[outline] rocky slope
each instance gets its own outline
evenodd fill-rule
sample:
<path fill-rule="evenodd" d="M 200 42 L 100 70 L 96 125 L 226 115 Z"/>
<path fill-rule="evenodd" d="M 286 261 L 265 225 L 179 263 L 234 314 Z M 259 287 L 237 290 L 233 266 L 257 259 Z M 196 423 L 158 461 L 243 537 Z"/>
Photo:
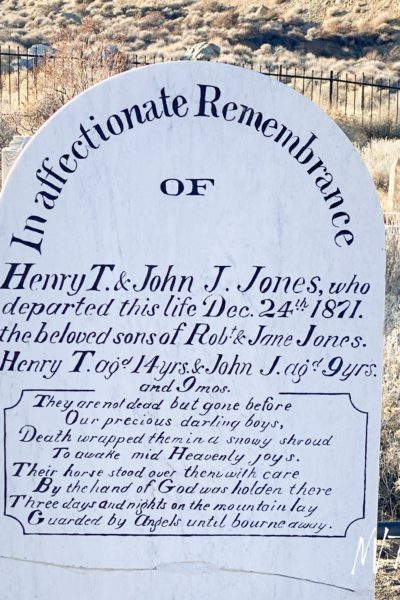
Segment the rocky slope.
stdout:
<path fill-rule="evenodd" d="M 400 1 L 376 0 L 311 0 L 305 3 L 301 0 L 268 0 L 262 3 L 251 0 L 176 0 L 166 3 L 159 0 L 138 0 L 134 2 L 123 0 L 3 0 L 0 4 L 0 44 L 27 47 L 37 43 L 54 43 L 60 28 L 67 26 L 75 31 L 76 36 L 86 36 L 88 31 L 81 25 L 90 22 L 94 34 L 133 53 L 161 58 L 181 58 L 185 50 L 200 42 L 211 41 L 221 46 L 221 59 L 237 62 L 278 63 L 310 69 L 337 70 L 356 73 L 365 72 L 366 76 L 384 76 L 400 79 Z"/>

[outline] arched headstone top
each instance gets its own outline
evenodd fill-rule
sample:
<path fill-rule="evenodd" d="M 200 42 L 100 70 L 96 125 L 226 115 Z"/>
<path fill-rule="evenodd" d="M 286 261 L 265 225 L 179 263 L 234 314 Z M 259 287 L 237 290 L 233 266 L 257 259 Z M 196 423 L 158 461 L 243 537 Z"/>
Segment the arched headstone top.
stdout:
<path fill-rule="evenodd" d="M 384 226 L 375 190 L 356 150 L 334 122 L 303 96 L 269 77 L 228 65 L 185 61 L 142 68 L 113 77 L 83 93 L 55 114 L 28 143 L 7 179 L 0 201 L 0 341 L 1 399 L 4 410 L 4 512 L 1 538 L 4 557 L 104 570 L 97 583 L 78 579 L 67 570 L 62 576 L 34 574 L 45 598 L 51 582 L 62 600 L 64 587 L 86 597 L 106 598 L 107 585 L 124 592 L 126 568 L 147 597 L 161 589 L 167 599 L 224 596 L 229 582 L 242 594 L 292 599 L 300 597 L 342 600 L 363 589 L 364 599 L 373 599 L 372 549 L 358 553 L 360 537 L 367 545 L 376 520 L 377 479 L 384 284 Z M 31 578 L 28 566 L 3 559 L 0 565 L 10 591 L 17 577 Z M 189 565 L 198 565 L 199 587 L 194 586 Z M 369 567 L 363 566 L 365 552 L 371 558 Z"/>
<path fill-rule="evenodd" d="M 110 156 L 109 165 L 102 164 L 101 176 L 105 177 L 118 165 L 120 172 L 126 167 L 118 156 L 119 152 L 143 149 L 142 162 L 149 165 L 157 159 L 151 138 L 157 138 L 159 151 L 164 153 L 165 162 L 173 158 L 170 137 L 192 128 L 198 128 L 210 137 L 199 147 L 192 147 L 188 138 L 189 150 L 185 160 L 197 160 L 200 154 L 234 157 L 245 166 L 264 167 L 271 187 L 289 184 L 287 172 L 291 172 L 293 193 L 300 180 L 307 189 L 308 200 L 296 201 L 292 209 L 306 212 L 311 231 L 322 210 L 325 215 L 320 240 L 331 239 L 340 247 L 352 246 L 357 236 L 358 221 L 368 210 L 373 220 L 379 210 L 374 189 L 356 151 L 335 123 L 307 99 L 286 86 L 270 78 L 229 65 L 182 62 L 156 65 L 127 72 L 100 83 L 70 102 L 53 116 L 40 130 L 26 151 L 23 160 L 36 163 L 30 174 L 33 194 L 30 213 L 37 213 L 51 225 L 51 211 L 56 212 L 62 199 L 87 170 L 95 170 L 99 158 Z M 284 206 L 280 198 L 274 198 L 269 209 L 275 209 Z M 24 178 L 19 178 L 19 186 L 23 186 L 27 174 L 24 168 Z M 128 184 L 131 172 L 125 170 L 124 177 Z M 15 190 L 8 195 L 20 194 L 15 178 Z M 231 143 L 238 138 L 243 140 L 242 144 Z M 85 194 L 91 194 L 89 184 Z M 356 204 L 352 197 L 360 198 Z"/>

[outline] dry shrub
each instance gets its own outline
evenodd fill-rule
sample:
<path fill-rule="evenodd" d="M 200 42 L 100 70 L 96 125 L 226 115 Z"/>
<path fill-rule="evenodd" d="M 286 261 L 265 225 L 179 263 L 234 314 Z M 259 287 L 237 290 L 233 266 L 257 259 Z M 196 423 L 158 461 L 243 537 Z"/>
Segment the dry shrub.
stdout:
<path fill-rule="evenodd" d="M 381 438 L 380 473 L 379 502 L 379 518 L 383 520 L 400 519 L 400 465 L 399 461 L 400 451 L 400 307 L 399 303 L 400 285 L 400 240 L 398 227 L 388 227 L 386 239 L 387 255 L 386 282 L 386 304 L 383 395 Z"/>
<path fill-rule="evenodd" d="M 302 23 L 304 19 L 304 9 L 299 7 L 293 7 L 284 13 L 284 18 L 286 22 L 290 22 L 298 24 Z"/>
<path fill-rule="evenodd" d="M 13 136 L 16 132 L 16 126 L 14 120 L 7 116 L 0 115 L 0 148 L 6 147 L 11 140 Z M 1 160 L 0 163 L 1 165 Z"/>
<path fill-rule="evenodd" d="M 24 27 L 25 27 L 26 23 L 27 23 L 27 19 L 22 17 L 21 15 L 17 15 L 13 16 L 10 15 L 7 20 L 4 24 L 9 27 L 20 29 Z"/>
<path fill-rule="evenodd" d="M 112 75 L 126 70 L 128 65 L 126 56 L 119 52 L 113 53 L 109 48 L 106 37 L 100 33 L 95 22 L 86 20 L 79 29 L 79 37 L 74 34 L 75 29 L 67 27 L 62 28 L 54 41 L 56 52 L 55 58 L 47 57 L 39 62 L 35 74 L 37 79 L 39 94 L 24 105 L 22 112 L 24 116 L 19 118 L 19 130 L 23 133 L 33 133 L 57 110 L 68 101 L 94 84 Z"/>
<path fill-rule="evenodd" d="M 46 16 L 50 14 L 50 13 L 54 13 L 56 14 L 62 11 L 64 3 L 62 0 L 54 0 L 56 1 L 45 2 L 40 5 L 36 8 L 38 13 Z"/>
<path fill-rule="evenodd" d="M 232 10 L 222 13 L 218 14 L 213 20 L 213 28 L 216 29 L 221 30 L 222 33 L 233 28 L 237 26 L 238 22 L 238 18 L 239 16 L 237 12 Z"/>
<path fill-rule="evenodd" d="M 113 2 L 109 1 L 111 2 L 106 2 L 102 4 L 101 11 L 101 13 L 104 17 L 111 18 L 114 16 L 114 7 Z"/>
<path fill-rule="evenodd" d="M 393 10 L 388 10 L 380 12 L 370 21 L 371 29 L 373 30 L 377 28 L 383 26 L 381 25 L 387 26 L 394 17 L 395 16 Z"/>
<path fill-rule="evenodd" d="M 206 12 L 211 12 L 215 13 L 222 12 L 226 10 L 227 10 L 227 6 L 221 2 L 217 0 L 202 0 L 198 3 L 200 4 L 202 9 Z"/>
<path fill-rule="evenodd" d="M 140 26 L 146 29 L 154 27 L 155 28 L 161 27 L 164 24 L 165 18 L 161 11 L 150 11 L 143 16 L 140 20 Z"/>
<path fill-rule="evenodd" d="M 384 520 L 400 519 L 400 375 L 400 239 L 399 232 L 400 220 L 386 227 L 386 299 L 383 386 L 383 395 L 381 439 L 379 500 L 379 519 Z M 391 141 L 385 140 L 377 140 L 377 144 L 371 145 L 371 153 L 374 149 L 377 151 L 376 162 L 382 155 L 383 146 L 395 147 Z M 400 149 L 400 140 L 397 140 L 397 156 Z"/>
<path fill-rule="evenodd" d="M 30 31 L 30 28 L 25 28 L 24 33 L 19 36 L 19 41 L 23 46 L 30 47 L 31 45 L 38 44 L 42 42 L 42 38 L 36 33 Z"/>
<path fill-rule="evenodd" d="M 328 8 L 326 13 L 328 17 L 339 17 L 344 15 L 345 13 L 346 15 L 346 11 L 343 11 L 340 7 L 336 6 L 334 6 Z"/>
<path fill-rule="evenodd" d="M 328 33 L 332 35 L 348 35 L 354 32 L 354 21 L 347 20 L 337 17 L 327 18 L 323 23 L 323 27 L 322 28 L 324 33 Z"/>
<path fill-rule="evenodd" d="M 371 139 L 361 150 L 361 156 L 368 168 L 371 176 L 376 186 L 385 192 L 389 191 L 388 190 L 390 169 L 393 163 L 400 155 L 400 139 L 390 139 L 385 138 L 381 139 Z"/>

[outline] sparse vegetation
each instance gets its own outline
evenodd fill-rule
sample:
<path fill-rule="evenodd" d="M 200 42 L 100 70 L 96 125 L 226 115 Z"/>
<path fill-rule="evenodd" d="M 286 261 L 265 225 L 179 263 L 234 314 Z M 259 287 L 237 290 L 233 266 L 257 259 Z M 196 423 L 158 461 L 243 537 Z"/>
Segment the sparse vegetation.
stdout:
<path fill-rule="evenodd" d="M 385 327 L 383 398 L 381 441 L 380 487 L 379 494 L 379 519 L 384 520 L 400 520 L 400 432 L 399 428 L 400 416 L 400 306 L 399 298 L 400 282 L 400 249 L 399 228 L 395 227 L 388 227 L 386 233 L 387 245 Z"/>
<path fill-rule="evenodd" d="M 391 167 L 394 162 L 400 155 L 400 139 L 390 139 L 385 138 L 381 139 L 371 139 L 359 149 L 364 162 L 367 166 L 379 194 L 383 210 L 387 209 L 386 203 L 389 184 L 389 175 Z M 397 230 L 391 241 L 388 255 L 388 259 L 394 257 L 394 252 L 398 250 L 394 244 L 398 236 Z M 393 279 L 394 267 L 398 260 L 397 268 L 400 269 L 400 251 L 395 254 L 395 260 L 392 260 L 393 264 L 388 275 Z M 397 288 L 388 282 L 387 287 L 387 291 L 397 289 L 397 295 L 400 289 L 400 276 L 397 281 L 398 285 Z"/>
<path fill-rule="evenodd" d="M 57 49 L 59 57 L 57 61 L 48 56 L 39 60 L 34 72 L 38 94 L 32 94 L 23 104 L 20 111 L 16 111 L 13 116 L 19 131 L 26 135 L 31 135 L 57 110 L 69 100 L 96 83 L 122 71 L 126 70 L 126 57 L 117 51 L 115 46 L 109 45 L 106 37 L 100 33 L 95 23 L 90 20 L 86 20 L 79 29 L 81 35 L 77 39 L 72 28 L 68 27 L 62 28 L 54 41 L 54 45 Z M 25 73 L 25 77 L 29 77 L 29 73 Z"/>
<path fill-rule="evenodd" d="M 351 74 L 364 72 L 366 76 L 378 76 L 398 79 L 400 74 L 400 19 L 395 17 L 400 13 L 400 1 L 370 0 L 363 2 L 341 0 L 334 5 L 327 0 L 312 0 L 304 4 L 299 0 L 267 0 L 263 1 L 239 0 L 176 0 L 167 4 L 162 0 L 138 0 L 133 3 L 123 0 L 94 1 L 84 0 L 22 0 L 16 4 L 13 0 L 4 0 L 0 4 L 0 44 L 25 47 L 38 42 L 51 43 L 55 29 L 67 25 L 73 28 L 78 40 L 82 36 L 79 25 L 83 19 L 90 18 L 109 39 L 113 39 L 116 33 L 124 37 L 120 41 L 121 50 L 178 59 L 182 57 L 186 49 L 199 42 L 212 41 L 220 45 L 222 50 L 221 59 L 230 62 L 275 62 L 308 69 L 332 70 Z"/>

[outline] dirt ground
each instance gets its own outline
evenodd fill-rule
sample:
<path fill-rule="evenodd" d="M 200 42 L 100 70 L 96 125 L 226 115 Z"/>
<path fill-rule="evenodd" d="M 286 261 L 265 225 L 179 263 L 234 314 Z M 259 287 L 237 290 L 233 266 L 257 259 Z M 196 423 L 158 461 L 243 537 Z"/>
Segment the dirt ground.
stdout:
<path fill-rule="evenodd" d="M 397 566 L 395 560 L 391 559 L 386 559 L 381 561 L 378 570 L 376 580 L 376 600 L 395 600 L 400 599 L 400 560 Z"/>

